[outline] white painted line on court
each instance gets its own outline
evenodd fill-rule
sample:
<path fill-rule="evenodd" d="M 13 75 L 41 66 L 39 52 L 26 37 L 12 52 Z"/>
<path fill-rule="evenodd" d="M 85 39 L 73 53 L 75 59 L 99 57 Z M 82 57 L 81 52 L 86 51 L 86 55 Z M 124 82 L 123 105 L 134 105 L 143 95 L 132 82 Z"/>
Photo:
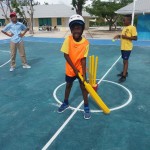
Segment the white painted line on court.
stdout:
<path fill-rule="evenodd" d="M 2 50 L 0 50 L 1 52 L 10 53 L 10 51 Z"/>
<path fill-rule="evenodd" d="M 121 57 L 120 55 L 117 60 L 115 62 L 105 74 L 99 81 L 97 84 L 100 84 L 102 81 L 112 69 L 117 63 L 120 59 Z"/>
<path fill-rule="evenodd" d="M 128 105 L 132 100 L 132 94 L 130 90 L 124 86 L 118 83 L 112 81 L 104 80 L 103 81 L 107 82 L 118 85 L 119 86 L 126 90 L 128 92 L 129 96 L 128 100 L 127 100 L 125 104 L 124 102 L 124 104 L 117 107 L 109 109 L 112 111 L 120 109 Z"/>
<path fill-rule="evenodd" d="M 53 136 L 42 149 L 43 150 L 47 150 L 47 149 L 56 138 L 65 127 L 70 121 L 77 112 L 80 107 L 81 107 L 84 102 L 82 101 L 78 106 L 72 113 L 68 118 L 63 124 L 57 131 Z"/>
<path fill-rule="evenodd" d="M 66 84 L 66 82 L 63 83 L 56 87 L 53 93 L 53 96 L 56 101 L 61 105 L 63 103 L 60 101 L 59 100 L 57 97 L 57 92 L 60 87 Z"/>
<path fill-rule="evenodd" d="M 3 64 L 1 66 L 0 64 L 0 68 L 8 64 L 11 60 L 12 59 L 9 60 Z M 9 51 L 4 50 L 0 50 L 1 52 L 10 53 Z"/>
<path fill-rule="evenodd" d="M 8 61 L 4 63 L 5 64 L 0 65 L 0 68 L 4 66 L 10 62 L 11 60 Z"/>
<path fill-rule="evenodd" d="M 82 100 L 81 102 L 77 107 L 68 118 L 56 132 L 50 139 L 42 149 L 43 150 L 47 150 L 47 149 L 57 137 L 65 127 L 70 121 L 77 112 L 80 107 L 81 107 L 84 102 Z M 102 81 L 108 74 L 111 70 L 116 64 L 120 59 L 121 57 L 120 55 L 119 57 L 115 62 L 110 68 L 104 75 L 100 80 L 98 83 L 99 85 Z M 54 92 L 53 95 L 54 97 Z"/>

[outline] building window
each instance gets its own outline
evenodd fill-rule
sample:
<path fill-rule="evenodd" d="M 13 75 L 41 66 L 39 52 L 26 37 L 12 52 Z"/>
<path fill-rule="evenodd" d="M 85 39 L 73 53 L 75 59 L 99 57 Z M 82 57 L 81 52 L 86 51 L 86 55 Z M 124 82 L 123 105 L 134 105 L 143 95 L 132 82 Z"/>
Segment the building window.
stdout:
<path fill-rule="evenodd" d="M 62 25 L 62 19 L 61 18 L 57 18 L 57 25 Z"/>
<path fill-rule="evenodd" d="M 41 26 L 46 25 L 51 26 L 52 24 L 51 18 L 39 18 L 39 26 Z"/>

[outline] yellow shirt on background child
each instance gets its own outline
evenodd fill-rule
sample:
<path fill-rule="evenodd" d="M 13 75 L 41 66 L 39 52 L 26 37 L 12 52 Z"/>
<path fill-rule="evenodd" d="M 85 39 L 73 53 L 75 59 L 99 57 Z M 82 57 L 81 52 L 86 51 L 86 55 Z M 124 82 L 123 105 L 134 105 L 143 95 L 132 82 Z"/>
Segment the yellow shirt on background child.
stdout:
<path fill-rule="evenodd" d="M 124 27 L 122 31 L 122 35 L 125 35 L 129 37 L 137 36 L 137 34 L 136 27 L 135 27 L 131 25 L 129 26 Z M 125 39 L 121 38 L 121 50 L 130 51 L 131 51 L 133 47 L 132 40 Z"/>

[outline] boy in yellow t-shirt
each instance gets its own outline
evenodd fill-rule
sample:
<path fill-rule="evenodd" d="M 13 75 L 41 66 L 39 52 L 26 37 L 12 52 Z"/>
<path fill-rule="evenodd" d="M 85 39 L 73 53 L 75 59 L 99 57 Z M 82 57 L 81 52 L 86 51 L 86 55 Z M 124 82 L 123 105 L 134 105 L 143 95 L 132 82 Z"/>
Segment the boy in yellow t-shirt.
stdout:
<path fill-rule="evenodd" d="M 70 17 L 69 21 L 69 25 L 72 35 L 68 36 L 65 40 L 60 51 L 64 53 L 64 56 L 66 60 L 66 85 L 64 102 L 62 104 L 59 108 L 57 113 L 61 113 L 65 111 L 69 106 L 68 100 L 73 83 L 75 79 L 78 79 L 80 84 L 80 88 L 81 88 L 84 101 L 84 118 L 86 119 L 90 119 L 91 115 L 90 114 L 90 110 L 88 104 L 88 94 L 83 84 L 79 78 L 78 77 L 78 72 L 80 72 L 85 80 L 86 80 L 86 58 L 88 54 L 89 48 L 89 43 L 86 39 L 82 37 L 82 32 L 83 34 L 85 24 L 84 21 L 83 17 L 79 15 L 74 15 Z"/>
<path fill-rule="evenodd" d="M 121 35 L 117 35 L 113 38 L 116 39 L 120 38 L 121 40 L 121 51 L 123 62 L 123 73 L 122 71 L 119 75 L 118 73 L 118 76 L 121 76 L 119 80 L 120 83 L 125 81 L 127 76 L 128 76 L 128 60 L 133 47 L 132 40 L 137 40 L 137 34 L 136 27 L 132 26 L 131 23 L 132 19 L 131 15 L 127 15 L 124 17 L 124 21 L 123 19 L 125 27 L 123 29 Z"/>

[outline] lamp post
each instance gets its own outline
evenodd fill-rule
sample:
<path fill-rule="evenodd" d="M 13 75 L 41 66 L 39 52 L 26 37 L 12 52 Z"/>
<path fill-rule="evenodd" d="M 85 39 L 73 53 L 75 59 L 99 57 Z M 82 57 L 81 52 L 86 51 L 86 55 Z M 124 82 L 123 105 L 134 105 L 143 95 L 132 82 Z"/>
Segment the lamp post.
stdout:
<path fill-rule="evenodd" d="M 133 3 L 133 4 L 132 17 L 132 21 L 131 25 L 133 26 L 134 25 L 134 21 L 135 11 L 135 6 L 136 2 L 135 4 L 136 0 L 134 0 Z"/>

